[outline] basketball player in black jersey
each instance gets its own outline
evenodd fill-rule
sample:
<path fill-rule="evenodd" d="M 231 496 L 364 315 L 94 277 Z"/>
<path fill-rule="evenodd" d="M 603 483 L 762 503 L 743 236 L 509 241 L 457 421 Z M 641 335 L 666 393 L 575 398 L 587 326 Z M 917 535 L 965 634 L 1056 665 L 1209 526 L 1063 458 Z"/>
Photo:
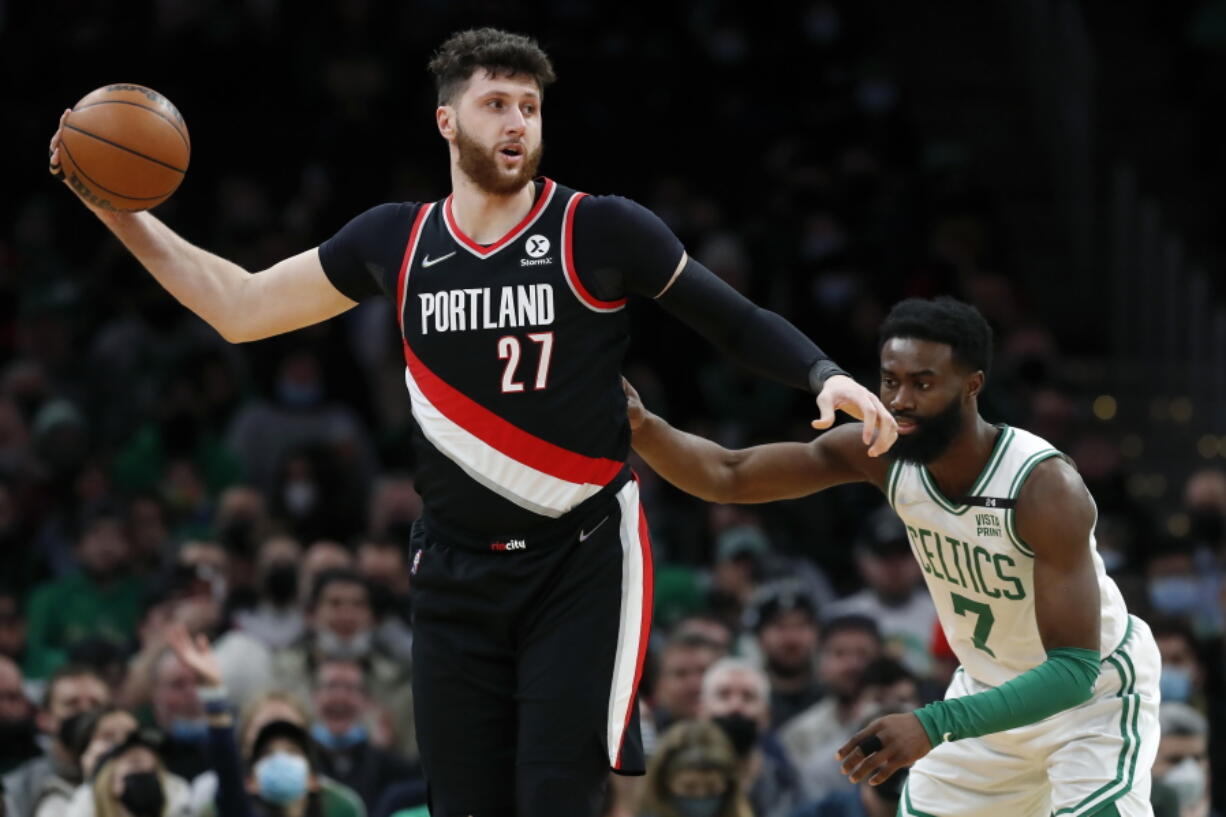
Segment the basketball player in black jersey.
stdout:
<path fill-rule="evenodd" d="M 326 242 L 254 275 L 187 242 L 148 213 L 94 212 L 164 287 L 232 342 L 255 340 L 327 320 L 368 297 L 384 295 L 396 305 L 406 361 L 406 384 L 416 421 L 417 485 L 426 507 L 410 542 L 415 634 L 413 678 L 419 742 L 435 817 L 581 817 L 594 814 L 607 770 L 640 775 L 644 769 L 636 697 L 651 618 L 652 576 L 650 548 L 636 484 L 626 465 L 630 436 L 619 372 L 627 341 L 627 296 L 651 297 L 753 372 L 817 393 L 821 421 L 828 426 L 839 408 L 865 421 L 864 442 L 874 456 L 888 450 L 898 432 L 889 412 L 784 319 L 751 304 L 686 253 L 667 227 L 648 210 L 624 198 L 585 195 L 535 175 L 542 148 L 542 95 L 555 73 L 534 41 L 490 28 L 458 33 L 441 46 L 430 65 L 438 87 L 437 126 L 449 149 L 453 192 L 441 202 L 382 204 L 358 216 Z M 52 141 L 52 172 L 57 165 L 58 130 Z"/>

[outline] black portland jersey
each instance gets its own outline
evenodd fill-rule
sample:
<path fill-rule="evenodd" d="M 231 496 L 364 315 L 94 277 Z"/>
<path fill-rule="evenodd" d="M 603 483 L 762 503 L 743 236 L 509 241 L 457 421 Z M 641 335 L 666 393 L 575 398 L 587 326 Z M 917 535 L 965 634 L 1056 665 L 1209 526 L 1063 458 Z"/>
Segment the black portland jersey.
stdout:
<path fill-rule="evenodd" d="M 416 484 L 432 517 L 462 530 L 495 536 L 536 528 L 547 518 L 557 518 L 623 477 L 630 437 L 619 373 L 628 342 L 625 300 L 601 301 L 587 291 L 574 269 L 573 216 L 582 194 L 545 179 L 531 211 L 518 226 L 494 245 L 481 246 L 462 233 L 451 214 L 451 199 L 418 206 L 403 253 L 395 292 L 406 363 L 406 382 L 418 426 Z"/>

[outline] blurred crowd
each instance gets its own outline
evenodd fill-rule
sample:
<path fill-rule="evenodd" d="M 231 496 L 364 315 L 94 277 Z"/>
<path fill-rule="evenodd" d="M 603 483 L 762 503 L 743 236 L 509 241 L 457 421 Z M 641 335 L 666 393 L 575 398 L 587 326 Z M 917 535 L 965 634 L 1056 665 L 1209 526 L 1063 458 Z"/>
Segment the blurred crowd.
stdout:
<path fill-rule="evenodd" d="M 432 124 L 433 93 L 423 69 L 431 48 L 452 30 L 480 22 L 536 34 L 554 59 L 561 81 L 548 93 L 545 172 L 584 190 L 633 196 L 666 219 L 693 255 L 759 303 L 787 316 L 866 383 L 876 379 L 876 325 L 898 297 L 949 293 L 976 304 L 995 326 L 998 343 L 983 414 L 1042 434 L 1074 458 L 1099 505 L 1098 547 L 1134 611 L 1150 621 L 1162 652 L 1163 738 L 1155 773 L 1158 817 L 1203 817 L 1226 797 L 1226 762 L 1222 635 L 1226 624 L 1226 472 L 1204 469 L 1188 478 L 1176 507 L 1154 508 L 1136 498 L 1119 438 L 1091 416 L 1088 399 L 1062 363 L 1061 330 L 1030 309 L 970 157 L 909 127 L 905 77 L 895 76 L 854 3 L 815 0 L 757 14 L 725 2 L 650 6 L 582 1 L 477 5 L 359 1 L 295 5 L 275 0 L 163 0 L 0 5 L 0 64 L 8 77 L 59 54 L 46 80 L 8 92 L 0 123 L 25 153 L 7 164 L 0 234 L 0 762 L 8 816 L 275 814 L 333 817 L 423 814 L 424 790 L 413 732 L 407 532 L 420 511 L 408 441 L 411 424 L 391 309 L 369 301 L 328 324 L 239 348 L 230 346 L 158 288 L 67 193 L 48 181 L 39 158 L 60 110 L 104 81 L 141 81 L 167 94 L 185 113 L 196 152 L 183 189 L 158 213 L 189 239 L 255 270 L 322 241 L 354 214 L 385 200 L 431 200 L 447 194 L 446 157 Z M 621 817 L 844 817 L 894 814 L 902 776 L 876 788 L 851 786 L 838 772 L 832 753 L 870 717 L 939 698 L 955 665 L 899 524 L 874 490 L 859 487 L 753 508 L 710 506 L 679 494 L 640 467 L 656 559 L 656 622 L 640 705 L 652 759 L 646 779 L 610 779 L 607 813 Z M 691 333 L 648 304 L 635 306 L 628 374 L 649 406 L 676 424 L 733 445 L 806 437 L 812 406 L 805 397 L 737 371 Z M 1159 511 L 1185 514 L 1179 538 L 1157 523 Z"/>

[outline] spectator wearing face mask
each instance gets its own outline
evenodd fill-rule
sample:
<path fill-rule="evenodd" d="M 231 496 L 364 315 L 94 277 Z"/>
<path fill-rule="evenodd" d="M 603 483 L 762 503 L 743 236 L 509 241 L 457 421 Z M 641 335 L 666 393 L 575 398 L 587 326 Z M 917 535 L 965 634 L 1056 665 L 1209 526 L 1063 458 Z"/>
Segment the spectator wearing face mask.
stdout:
<path fill-rule="evenodd" d="M 764 672 L 740 658 L 722 658 L 710 667 L 704 675 L 699 715 L 720 727 L 729 739 L 739 762 L 740 781 L 756 817 L 787 817 L 801 801 L 800 783 L 796 772 L 783 746 L 770 731 L 769 682 Z"/>
<path fill-rule="evenodd" d="M 64 817 L 191 817 L 190 788 L 184 780 L 166 771 L 160 756 L 162 743 L 160 733 L 151 729 L 139 729 L 129 733 L 121 742 L 99 757 L 90 780 L 73 799 Z"/>
<path fill-rule="evenodd" d="M 73 789 L 82 781 L 82 772 L 72 751 L 73 718 L 110 703 L 110 692 L 104 681 L 93 669 L 75 665 L 67 665 L 58 669 L 48 682 L 41 710 L 36 714 L 36 723 L 40 732 L 49 737 L 48 750 L 42 755 L 32 759 L 13 770 L 4 780 L 10 813 L 24 817 L 36 815 L 41 802 L 46 799 L 57 801 L 70 799 Z"/>
<path fill-rule="evenodd" d="M 645 817 L 755 817 L 743 791 L 737 756 L 723 730 L 709 721 L 680 721 L 671 727 L 661 736 L 655 753 L 650 759 L 646 778 Z"/>
<path fill-rule="evenodd" d="M 324 774 L 348 786 L 358 793 L 369 811 L 373 811 L 383 793 L 393 784 L 409 781 L 418 775 L 413 767 L 400 756 L 371 745 L 369 722 L 375 714 L 367 683 L 367 669 L 361 661 L 350 659 L 324 659 L 315 668 L 313 703 L 316 716 L 310 731 L 318 747 L 319 768 Z"/>
<path fill-rule="evenodd" d="M 275 677 L 280 687 L 305 699 L 311 698 L 313 669 L 326 659 L 345 659 L 362 661 L 369 667 L 370 698 L 386 708 L 387 717 L 378 719 L 381 726 L 376 742 L 386 748 L 394 747 L 406 760 L 415 761 L 418 755 L 408 667 L 381 650 L 375 642 L 375 621 L 368 582 L 353 570 L 328 570 L 317 577 L 308 601 L 307 631 L 298 644 L 274 654 Z M 387 735 L 389 725 L 394 726 L 395 735 Z"/>
<path fill-rule="evenodd" d="M 1189 624 L 1183 620 L 1172 618 L 1154 619 L 1151 626 L 1162 660 L 1160 687 L 1162 701 L 1189 704 L 1203 713 L 1207 711 L 1204 689 L 1206 673 L 1200 647 Z"/>
<path fill-rule="evenodd" d="M 350 788 L 329 779 L 318 770 L 306 726 L 309 720 L 291 694 L 273 692 L 256 699 L 247 706 L 236 735 L 233 711 L 222 685 L 219 665 L 205 637 L 192 638 L 181 628 L 174 628 L 167 639 L 178 657 L 195 672 L 209 727 L 207 743 L 211 771 L 198 777 L 192 787 L 193 813 L 199 817 L 364 817 L 366 812 L 360 798 Z M 272 724 L 280 724 L 276 736 L 267 733 Z M 273 737 L 293 745 L 272 744 Z"/>
<path fill-rule="evenodd" d="M 1185 704 L 1165 701 L 1160 706 L 1159 716 L 1161 735 L 1156 759 L 1152 771 L 1156 789 L 1160 786 L 1172 791 L 1178 804 L 1178 817 L 1219 817 L 1210 807 L 1211 797 L 1208 750 L 1208 724 L 1204 716 Z"/>
<path fill-rule="evenodd" d="M 35 739 L 37 732 L 35 724 L 34 708 L 24 693 L 20 669 L 14 661 L 6 656 L 0 655 L 0 774 L 5 774 L 24 762 L 40 755 L 42 751 Z"/>
<path fill-rule="evenodd" d="M 287 536 L 273 536 L 263 541 L 259 547 L 256 566 L 259 591 L 259 597 L 254 607 L 237 612 L 234 618 L 236 626 L 272 650 L 286 648 L 302 637 L 305 629 L 303 610 L 299 603 L 299 566 L 303 559 L 302 546 L 294 539 Z"/>
<path fill-rule="evenodd" d="M 1150 554 L 1146 569 L 1146 584 L 1149 607 L 1155 614 L 1187 620 L 1197 633 L 1210 633 L 1216 625 L 1217 609 L 1214 584 L 1210 577 L 1201 575 L 1198 569 L 1193 545 L 1183 539 L 1167 543 Z"/>

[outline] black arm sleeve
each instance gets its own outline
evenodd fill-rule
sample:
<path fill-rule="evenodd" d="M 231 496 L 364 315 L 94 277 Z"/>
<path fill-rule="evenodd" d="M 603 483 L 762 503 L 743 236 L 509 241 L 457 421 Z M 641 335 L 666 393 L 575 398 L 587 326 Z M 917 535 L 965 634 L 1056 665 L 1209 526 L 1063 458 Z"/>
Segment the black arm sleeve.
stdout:
<path fill-rule="evenodd" d="M 574 252 L 576 272 L 590 292 L 602 300 L 612 301 L 634 294 L 657 299 L 662 306 L 706 338 L 729 357 L 752 372 L 806 391 L 817 391 L 828 376 L 844 373 L 806 336 L 779 315 L 756 306 L 696 260 L 688 259 L 678 275 L 678 266 L 685 254 L 681 243 L 658 216 L 631 200 L 613 196 L 589 196 L 580 201 L 575 213 Z"/>
<path fill-rule="evenodd" d="M 842 373 L 810 339 L 782 317 L 751 302 L 700 263 L 690 258 L 673 284 L 657 301 L 666 309 L 701 334 L 729 357 L 754 373 L 806 391 L 817 391 L 828 376 Z"/>
<path fill-rule="evenodd" d="M 394 294 L 399 267 L 418 206 L 414 202 L 377 205 L 352 219 L 334 235 L 319 246 L 319 257 L 326 275 L 338 291 L 355 301 L 382 294 Z"/>

